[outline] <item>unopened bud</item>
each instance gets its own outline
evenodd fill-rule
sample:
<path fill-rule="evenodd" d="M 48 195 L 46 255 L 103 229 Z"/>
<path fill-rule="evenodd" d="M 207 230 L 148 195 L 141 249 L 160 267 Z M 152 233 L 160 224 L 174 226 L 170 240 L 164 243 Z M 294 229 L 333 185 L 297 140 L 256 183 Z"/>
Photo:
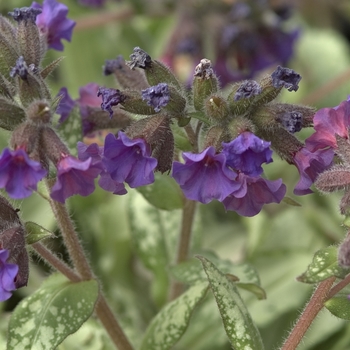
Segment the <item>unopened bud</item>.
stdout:
<path fill-rule="evenodd" d="M 229 107 L 230 111 L 233 115 L 241 115 L 245 113 L 251 105 L 254 100 L 256 96 L 260 94 L 262 90 L 261 86 L 256 81 L 252 80 L 248 80 L 241 83 L 237 83 L 233 86 L 228 98 Z"/>
<path fill-rule="evenodd" d="M 43 123 L 45 124 L 50 122 L 52 117 L 52 116 L 49 105 L 46 101 L 35 101 L 30 105 L 28 106 L 26 110 L 26 114 L 28 119 L 35 123 L 39 123 L 39 124 Z"/>
<path fill-rule="evenodd" d="M 147 53 L 138 47 L 136 47 L 133 52 L 130 56 L 131 61 L 125 63 L 132 69 L 138 67 L 144 70 L 147 80 L 150 86 L 154 86 L 160 83 L 166 83 L 173 86 L 177 89 L 183 90 L 182 86 L 170 69 L 160 62 L 151 58 Z"/>
<path fill-rule="evenodd" d="M 194 78 L 192 87 L 193 93 L 193 98 L 194 106 L 197 111 L 202 111 L 204 107 L 204 102 L 207 97 L 212 94 L 218 92 L 218 79 L 215 74 L 212 68 L 211 61 L 207 59 L 202 59 L 199 65 L 196 66 L 194 74 Z"/>
<path fill-rule="evenodd" d="M 316 188 L 323 192 L 329 193 L 341 190 L 350 188 L 350 167 L 342 165 L 335 165 L 330 169 L 325 171 L 318 176 L 315 184 Z"/>
<path fill-rule="evenodd" d="M 205 104 L 205 112 L 208 118 L 209 118 L 213 121 L 220 122 L 222 122 L 227 121 L 226 120 L 229 115 L 229 110 L 228 105 L 225 99 L 217 94 L 213 94 L 206 99 Z"/>

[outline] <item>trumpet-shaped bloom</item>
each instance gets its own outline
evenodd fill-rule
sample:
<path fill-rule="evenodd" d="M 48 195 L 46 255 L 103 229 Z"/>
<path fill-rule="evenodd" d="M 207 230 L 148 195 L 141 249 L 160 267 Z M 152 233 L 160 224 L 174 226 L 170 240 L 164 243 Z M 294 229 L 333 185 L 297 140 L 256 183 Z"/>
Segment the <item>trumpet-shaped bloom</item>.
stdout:
<path fill-rule="evenodd" d="M 113 180 L 119 183 L 127 182 L 131 188 L 133 188 L 150 184 L 154 182 L 154 175 L 153 171 L 157 165 L 157 160 L 151 156 L 151 150 L 149 145 L 141 138 L 131 140 L 122 132 L 118 132 L 118 139 L 112 134 L 108 134 L 105 140 L 104 152 L 104 156 L 102 160 L 103 164 Z"/>
<path fill-rule="evenodd" d="M 88 196 L 95 190 L 94 180 L 102 170 L 97 167 L 91 167 L 92 159 L 90 158 L 84 161 L 82 161 L 72 156 L 69 155 L 62 158 L 57 165 L 57 180 L 52 189 L 50 197 L 59 202 L 64 203 L 67 198 L 73 195 L 78 194 L 82 196 Z"/>
<path fill-rule="evenodd" d="M 37 8 L 42 9 L 41 14 L 37 15 L 36 19 L 36 23 L 41 32 L 46 36 L 48 47 L 62 52 L 64 48 L 61 40 L 64 39 L 71 42 L 72 32 L 76 22 L 67 18 L 68 8 L 67 6 L 54 0 L 44 0 L 42 5 L 34 1 L 31 6 L 33 8 Z"/>
<path fill-rule="evenodd" d="M 37 188 L 37 184 L 42 178 L 46 176 L 47 171 L 42 168 L 40 163 L 29 158 L 27 154 L 23 149 L 19 149 L 12 151 L 7 148 L 5 148 L 0 156 L 0 188 L 5 188 L 10 197 L 16 199 L 21 199 L 30 196 Z"/>
<path fill-rule="evenodd" d="M 263 140 L 250 132 L 244 132 L 229 143 L 223 143 L 223 152 L 226 157 L 226 164 L 232 168 L 251 176 L 259 176 L 263 171 L 262 166 L 261 168 L 262 163 L 268 163 L 272 162 L 272 150 L 269 149 L 271 143 Z"/>
<path fill-rule="evenodd" d="M 185 163 L 174 162 L 172 176 L 180 186 L 185 195 L 188 199 L 195 200 L 205 204 L 215 199 L 222 201 L 231 193 L 239 188 L 240 184 L 235 181 L 237 174 L 226 166 L 226 156 L 222 153 L 216 154 L 214 147 L 209 147 L 199 154 L 195 154 L 188 152 L 183 153 L 183 156 Z"/>

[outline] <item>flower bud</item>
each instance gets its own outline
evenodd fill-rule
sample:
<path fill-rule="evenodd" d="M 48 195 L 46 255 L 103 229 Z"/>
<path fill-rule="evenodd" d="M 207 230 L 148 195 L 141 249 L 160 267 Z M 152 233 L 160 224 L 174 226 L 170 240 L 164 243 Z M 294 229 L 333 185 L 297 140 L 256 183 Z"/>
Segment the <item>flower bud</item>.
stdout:
<path fill-rule="evenodd" d="M 229 108 L 231 113 L 234 115 L 241 115 L 245 113 L 251 105 L 254 100 L 256 96 L 260 94 L 262 90 L 261 86 L 254 80 L 248 80 L 241 83 L 236 83 L 233 87 L 228 97 Z"/>
<path fill-rule="evenodd" d="M 46 101 L 35 101 L 30 105 L 28 106 L 26 110 L 26 114 L 27 118 L 36 124 L 42 124 L 40 123 L 46 124 L 50 122 L 52 118 L 52 116 L 49 105 Z"/>
<path fill-rule="evenodd" d="M 186 99 L 173 87 L 165 83 L 159 83 L 158 85 L 142 90 L 142 99 L 146 101 L 148 105 L 152 106 L 157 113 L 161 110 L 162 106 L 168 112 L 175 117 L 177 117 L 183 113 L 186 106 Z"/>
<path fill-rule="evenodd" d="M 204 104 L 206 114 L 212 121 L 221 123 L 226 121 L 229 115 L 229 110 L 228 105 L 225 99 L 219 95 L 218 94 L 214 94 L 210 96 L 205 100 L 205 106 Z"/>
<path fill-rule="evenodd" d="M 207 59 L 202 59 L 195 69 L 194 76 L 193 84 L 192 85 L 194 106 L 197 111 L 203 110 L 203 105 L 206 98 L 210 95 L 218 91 L 218 79 L 212 69 L 211 61 Z"/>
<path fill-rule="evenodd" d="M 17 7 L 13 12 L 9 13 L 18 24 L 16 32 L 18 46 L 21 54 L 28 65 L 33 65 L 38 67 L 45 52 L 42 50 L 42 46 L 40 38 L 39 30 L 36 24 L 36 16 L 43 11 L 40 9 L 29 7 L 24 7 L 19 9 Z"/>
<path fill-rule="evenodd" d="M 163 173 L 171 169 L 174 155 L 174 137 L 170 127 L 171 119 L 166 115 L 158 115 L 142 119 L 136 122 L 127 128 L 126 133 L 131 139 L 135 139 L 140 138 L 146 141 L 146 143 L 150 145 L 152 150 L 152 157 L 156 158 L 158 162 L 155 170 L 159 171 Z"/>
<path fill-rule="evenodd" d="M 146 103 L 142 98 L 139 92 L 131 90 L 126 90 L 122 91 L 115 89 L 100 87 L 98 91 L 97 96 L 102 96 L 102 101 L 101 108 L 104 110 L 109 112 L 110 118 L 112 118 L 114 112 L 112 107 L 120 104 L 121 108 L 130 113 L 144 115 L 151 115 L 157 113 L 154 108 Z"/>
<path fill-rule="evenodd" d="M 253 123 L 248 119 L 239 115 L 231 120 L 227 127 L 229 135 L 230 135 L 230 140 L 234 139 L 244 132 L 249 131 L 252 133 L 256 132 L 255 131 L 255 127 Z"/>
<path fill-rule="evenodd" d="M 349 189 L 350 185 L 350 166 L 339 165 L 335 165 L 330 169 L 325 171 L 318 176 L 315 184 L 316 188 L 323 192 L 329 193 L 345 189 Z"/>
<path fill-rule="evenodd" d="M 212 146 L 215 148 L 216 152 L 220 152 L 222 148 L 222 143 L 230 141 L 230 137 L 226 129 L 225 129 L 220 126 L 212 126 L 208 131 L 205 138 L 204 149 L 208 148 L 208 147 Z"/>
<path fill-rule="evenodd" d="M 132 70 L 136 67 L 143 69 L 145 73 L 148 82 L 150 86 L 154 86 L 160 83 L 166 83 L 173 86 L 177 89 L 182 90 L 183 88 L 180 83 L 170 69 L 160 62 L 151 58 L 147 53 L 138 47 L 134 47 L 134 52 L 130 56 L 131 61 L 125 62 Z"/>
<path fill-rule="evenodd" d="M 145 89 L 149 86 L 145 78 L 144 73 L 138 70 L 131 70 L 125 62 L 124 58 L 120 54 L 116 59 L 112 60 L 106 60 L 103 67 L 103 71 L 104 75 L 114 74 L 115 77 L 120 88 L 123 89 L 138 90 Z"/>

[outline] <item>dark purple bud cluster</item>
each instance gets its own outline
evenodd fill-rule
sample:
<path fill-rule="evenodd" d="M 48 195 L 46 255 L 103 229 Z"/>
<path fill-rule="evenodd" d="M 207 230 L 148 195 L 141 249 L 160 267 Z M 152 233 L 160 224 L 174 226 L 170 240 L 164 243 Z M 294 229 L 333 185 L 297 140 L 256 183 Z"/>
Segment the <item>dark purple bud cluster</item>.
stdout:
<path fill-rule="evenodd" d="M 25 7 L 21 8 L 16 8 L 11 12 L 8 13 L 14 20 L 18 22 L 23 21 L 27 21 L 29 20 L 35 23 L 37 16 L 38 15 L 42 13 L 42 10 L 37 8 Z"/>
<path fill-rule="evenodd" d="M 169 103 L 170 99 L 170 95 L 168 85 L 165 83 L 161 83 L 157 85 L 144 90 L 142 90 L 142 99 L 147 102 L 148 105 L 153 107 L 156 113 L 157 112 L 158 112 Z"/>
<path fill-rule="evenodd" d="M 272 76 L 272 83 L 275 88 L 277 88 L 284 87 L 290 91 L 297 91 L 299 87 L 298 85 L 301 79 L 301 76 L 293 70 L 288 68 L 284 68 L 280 66 L 278 66 L 276 70 L 272 73 L 271 78 Z"/>

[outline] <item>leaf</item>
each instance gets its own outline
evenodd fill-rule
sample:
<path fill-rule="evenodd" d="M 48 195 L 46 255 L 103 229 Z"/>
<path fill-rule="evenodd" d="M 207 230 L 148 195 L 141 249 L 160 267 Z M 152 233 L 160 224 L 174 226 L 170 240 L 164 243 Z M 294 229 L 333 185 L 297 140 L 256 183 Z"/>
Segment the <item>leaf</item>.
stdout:
<path fill-rule="evenodd" d="M 220 270 L 232 281 L 232 274 L 239 279 L 239 283 L 235 283 L 238 287 L 249 291 L 255 294 L 258 299 L 266 299 L 266 294 L 264 290 L 260 285 L 260 279 L 254 267 L 246 263 L 240 264 L 236 264 L 228 260 L 221 260 L 212 256 L 211 259 Z M 198 282 L 207 280 L 207 277 L 200 263 L 197 259 L 191 259 L 170 268 L 170 272 L 172 273 L 173 277 L 185 284 L 193 284 Z"/>
<path fill-rule="evenodd" d="M 343 295 L 341 296 L 337 296 L 332 298 L 328 300 L 324 303 L 325 307 L 334 315 L 339 318 L 344 319 L 349 321 L 350 319 L 350 301 L 348 297 L 349 296 Z"/>
<path fill-rule="evenodd" d="M 282 203 L 283 202 L 288 205 L 293 206 L 301 207 L 302 205 L 294 199 L 288 196 L 286 196 L 282 199 Z"/>
<path fill-rule="evenodd" d="M 64 58 L 62 55 L 61 57 L 60 57 L 56 59 L 44 68 L 40 73 L 41 77 L 44 79 L 56 69 Z"/>
<path fill-rule="evenodd" d="M 312 263 L 310 264 L 305 272 L 296 279 L 299 281 L 305 283 L 317 283 L 326 279 L 332 276 L 340 278 L 344 278 L 348 274 L 350 270 L 343 268 L 338 265 L 337 250 L 337 246 L 331 246 L 320 250 L 315 253 Z"/>
<path fill-rule="evenodd" d="M 154 318 L 148 328 L 143 339 L 140 350 L 166 350 L 171 349 L 174 344 L 179 340 L 187 328 L 193 311 L 198 304 L 204 297 L 208 288 L 208 283 L 204 282 L 193 286 L 175 300 L 165 306 Z"/>
<path fill-rule="evenodd" d="M 96 301 L 98 297 L 98 283 L 94 280 L 72 283 L 68 281 L 60 275 L 54 274 L 48 278 L 36 292 L 27 298 L 23 299 L 18 305 L 12 314 L 9 325 L 7 350 L 18 349 L 24 350 L 29 349 L 43 349 L 47 350 L 54 349 L 69 335 L 77 331 L 86 320 L 90 317 L 93 312 Z"/>
<path fill-rule="evenodd" d="M 50 231 L 35 223 L 30 221 L 25 222 L 25 227 L 27 234 L 26 238 L 25 236 L 26 242 L 26 244 L 30 245 L 39 241 L 45 238 L 51 237 L 55 237 L 54 234 Z"/>
<path fill-rule="evenodd" d="M 130 219 L 131 232 L 137 253 L 145 266 L 153 272 L 155 277 L 153 289 L 156 293 L 154 296 L 158 304 L 164 303 L 166 299 L 168 283 L 168 279 L 167 272 L 165 268 L 168 264 L 168 256 L 164 236 L 165 234 L 161 216 L 159 210 L 149 204 L 138 191 L 134 191 L 129 194 L 130 201 L 129 202 L 128 212 Z"/>
<path fill-rule="evenodd" d="M 166 174 L 155 173 L 155 181 L 153 184 L 136 188 L 144 197 L 148 202 L 154 206 L 159 209 L 166 210 L 171 210 L 183 208 L 184 202 L 184 198 L 181 189 L 173 178 Z"/>
<path fill-rule="evenodd" d="M 25 111 L 19 105 L 8 98 L 4 97 L 5 96 L 0 96 L 0 128 L 11 131 L 15 129 L 15 127 L 21 123 L 25 118 Z"/>
<path fill-rule="evenodd" d="M 244 303 L 239 294 L 234 282 L 232 282 L 208 260 L 204 257 L 198 256 L 198 258 L 201 262 L 206 273 L 223 321 L 225 330 L 232 345 L 235 350 L 241 350 L 252 349 L 257 350 L 264 349 L 261 337 L 257 328 L 253 322 L 251 317 Z"/>

